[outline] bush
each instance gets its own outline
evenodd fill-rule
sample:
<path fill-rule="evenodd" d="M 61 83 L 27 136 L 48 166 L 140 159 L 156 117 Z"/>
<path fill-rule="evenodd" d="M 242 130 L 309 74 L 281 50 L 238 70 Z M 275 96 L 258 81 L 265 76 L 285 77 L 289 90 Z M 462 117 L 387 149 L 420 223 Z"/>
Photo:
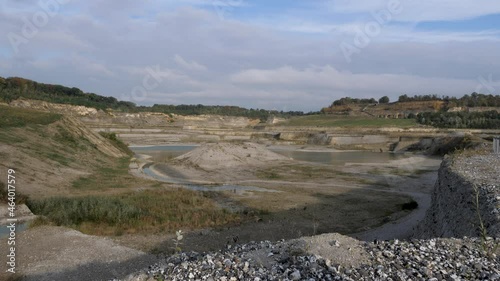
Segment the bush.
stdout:
<path fill-rule="evenodd" d="M 112 133 L 104 132 L 99 132 L 100 135 L 109 140 L 113 143 L 112 144 L 124 152 L 131 156 L 134 154 L 125 143 L 124 143 L 117 137 L 115 133 L 111 132 Z"/>
<path fill-rule="evenodd" d="M 402 204 L 402 210 L 413 210 L 418 208 L 418 203 L 415 201 L 413 200 L 407 203 Z"/>

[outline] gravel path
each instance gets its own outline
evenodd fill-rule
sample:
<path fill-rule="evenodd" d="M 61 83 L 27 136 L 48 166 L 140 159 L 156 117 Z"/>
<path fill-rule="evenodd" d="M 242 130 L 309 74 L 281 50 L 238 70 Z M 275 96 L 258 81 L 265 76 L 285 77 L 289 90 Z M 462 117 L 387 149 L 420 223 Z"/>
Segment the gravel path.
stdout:
<path fill-rule="evenodd" d="M 314 237 L 272 243 L 267 241 L 250 243 L 231 247 L 222 251 L 203 254 L 192 252 L 171 256 L 141 272 L 122 280 L 131 281 L 160 280 L 295 280 L 429 280 L 433 281 L 444 280 L 500 280 L 500 259 L 493 254 L 489 257 L 481 251 L 481 242 L 477 239 L 440 239 L 401 241 L 397 240 L 385 242 L 373 243 L 361 242 L 335 234 L 327 234 L 315 239 Z M 317 249 L 322 249 L 324 255 L 319 255 Z"/>

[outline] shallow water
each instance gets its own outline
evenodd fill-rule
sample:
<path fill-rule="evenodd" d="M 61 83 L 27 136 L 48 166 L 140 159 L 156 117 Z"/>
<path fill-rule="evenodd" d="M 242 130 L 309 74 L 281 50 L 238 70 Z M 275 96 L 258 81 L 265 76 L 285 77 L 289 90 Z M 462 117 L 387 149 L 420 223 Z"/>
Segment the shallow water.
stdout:
<path fill-rule="evenodd" d="M 9 237 L 10 231 L 7 227 L 6 225 L 0 225 L 0 239 Z M 19 221 L 16 225 L 16 232 L 17 234 L 27 229 L 28 227 L 28 223 L 19 223 Z"/>

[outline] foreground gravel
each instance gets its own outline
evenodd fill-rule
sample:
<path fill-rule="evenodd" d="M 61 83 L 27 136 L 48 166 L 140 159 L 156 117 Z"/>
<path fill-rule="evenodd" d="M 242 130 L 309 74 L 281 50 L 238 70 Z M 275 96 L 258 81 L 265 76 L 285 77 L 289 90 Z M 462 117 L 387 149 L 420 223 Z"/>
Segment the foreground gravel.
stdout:
<path fill-rule="evenodd" d="M 349 256 L 350 252 L 356 250 L 354 246 L 342 247 L 343 240 L 322 241 L 320 245 L 281 241 L 273 243 L 267 241 L 234 246 L 230 246 L 222 251 L 205 254 L 192 252 L 166 257 L 160 262 L 139 273 L 124 279 L 127 281 L 160 280 L 290 280 L 428 280 L 432 281 L 443 280 L 500 280 L 500 261 L 496 253 L 484 253 L 481 240 L 476 238 L 466 238 L 462 239 L 437 239 L 404 241 L 358 242 L 368 258 L 361 264 L 350 263 L 338 264 L 317 255 L 308 254 L 310 247 L 330 248 L 334 254 L 338 248 L 338 255 Z M 490 247 L 495 243 L 499 243 L 500 239 L 491 239 L 486 242 Z"/>

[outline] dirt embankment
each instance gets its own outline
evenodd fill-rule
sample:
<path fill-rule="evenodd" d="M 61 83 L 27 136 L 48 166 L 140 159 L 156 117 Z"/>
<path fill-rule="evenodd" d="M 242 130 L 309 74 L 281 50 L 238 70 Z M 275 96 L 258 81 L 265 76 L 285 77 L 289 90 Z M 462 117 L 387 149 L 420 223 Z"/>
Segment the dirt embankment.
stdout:
<path fill-rule="evenodd" d="M 103 163 L 111 163 L 118 158 L 128 156 L 125 152 L 119 149 L 101 135 L 85 127 L 80 121 L 64 116 L 60 120 L 48 125 L 44 125 L 10 128 L 3 131 L 0 136 L 0 152 L 1 158 L 0 167 L 5 171 L 10 168 L 15 169 L 18 176 L 19 192 L 31 196 L 38 196 L 63 195 L 74 180 L 91 172 L 92 168 Z"/>

